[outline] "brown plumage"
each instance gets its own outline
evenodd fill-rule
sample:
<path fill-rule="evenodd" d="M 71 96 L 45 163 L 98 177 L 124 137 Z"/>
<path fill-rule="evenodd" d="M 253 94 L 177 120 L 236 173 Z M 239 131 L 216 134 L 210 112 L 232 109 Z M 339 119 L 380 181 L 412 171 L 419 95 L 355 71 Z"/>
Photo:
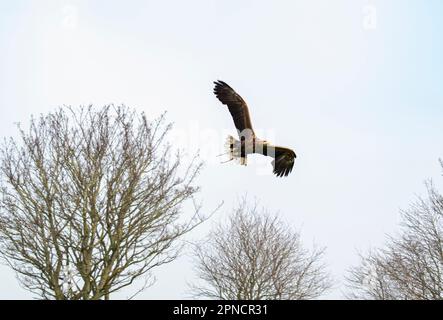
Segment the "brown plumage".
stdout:
<path fill-rule="evenodd" d="M 222 81 L 215 82 L 214 93 L 219 100 L 224 104 L 228 106 L 229 111 L 233 119 L 236 129 L 241 132 L 247 129 L 252 130 L 253 133 L 252 125 L 247 104 L 246 103 L 241 96 L 236 93 L 229 85 Z"/>
<path fill-rule="evenodd" d="M 292 171 L 295 161 L 296 155 L 294 151 L 288 148 L 280 147 L 275 147 L 275 158 L 272 162 L 274 168 L 273 172 L 276 176 L 280 177 L 284 176 L 288 176 L 291 171 Z"/>
<path fill-rule="evenodd" d="M 258 153 L 266 156 L 270 156 L 274 158 L 272 162 L 273 168 L 273 173 L 278 177 L 288 176 L 292 170 L 295 162 L 296 155 L 294 151 L 288 148 L 270 145 L 267 141 L 257 138 L 253 130 L 248 107 L 243 98 L 232 89 L 229 85 L 220 80 L 215 82 L 214 93 L 219 100 L 228 107 L 228 108 L 238 132 L 240 140 L 237 140 L 232 137 L 228 137 L 228 153 L 230 156 L 230 160 L 236 159 L 240 159 L 240 163 L 246 165 L 247 154 Z"/>

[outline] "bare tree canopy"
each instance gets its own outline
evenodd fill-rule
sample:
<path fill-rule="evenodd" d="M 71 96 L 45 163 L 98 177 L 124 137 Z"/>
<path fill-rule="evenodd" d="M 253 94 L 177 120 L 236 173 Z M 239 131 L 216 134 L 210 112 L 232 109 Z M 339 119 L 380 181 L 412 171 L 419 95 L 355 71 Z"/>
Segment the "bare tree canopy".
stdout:
<path fill-rule="evenodd" d="M 147 120 L 145 115 L 136 113 L 125 107 L 108 106 L 96 110 L 91 106 L 78 108 L 66 107 L 31 121 L 29 130 L 20 129 L 20 141 L 6 140 L 1 148 L 0 159 L 1 188 L 0 199 L 0 252 L 3 259 L 17 274 L 22 285 L 39 297 L 51 299 L 96 299 L 109 298 L 110 294 L 133 283 L 139 277 L 151 282 L 149 276 L 152 268 L 171 261 L 177 256 L 180 247 L 176 240 L 203 221 L 196 206 L 193 214 L 183 217 L 182 205 L 194 196 L 199 189 L 193 185 L 201 165 L 192 159 L 188 165 L 181 164 L 180 155 L 172 151 L 164 139 L 170 128 L 165 122 L 163 117 L 151 122 Z"/>
<path fill-rule="evenodd" d="M 380 300 L 409 299 L 416 300 L 443 299 L 443 197 L 430 182 L 426 183 L 428 194 L 426 199 L 420 198 L 407 210 L 402 211 L 402 233 L 397 237 L 390 237 L 385 248 L 373 250 L 366 255 L 361 255 L 361 265 L 351 268 L 347 279 L 349 290 L 347 297 L 355 299 L 376 299 Z"/>
<path fill-rule="evenodd" d="M 222 299 L 255 300 L 276 299 L 307 299 L 316 298 L 331 286 L 330 276 L 325 272 L 325 267 L 321 260 L 325 249 L 314 249 L 310 251 L 303 249 L 299 234 L 287 227 L 277 216 L 269 214 L 265 209 L 259 210 L 256 205 L 248 206 L 245 198 L 229 218 L 227 224 L 221 224 L 211 232 L 205 243 L 196 246 L 195 251 L 196 262 L 199 284 L 191 285 L 192 294 L 199 297 Z"/>

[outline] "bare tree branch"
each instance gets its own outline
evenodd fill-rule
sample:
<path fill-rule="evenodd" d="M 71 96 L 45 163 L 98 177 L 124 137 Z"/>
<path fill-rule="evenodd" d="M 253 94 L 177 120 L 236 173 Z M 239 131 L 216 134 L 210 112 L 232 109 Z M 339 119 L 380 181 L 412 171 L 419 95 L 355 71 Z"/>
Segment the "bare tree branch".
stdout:
<path fill-rule="evenodd" d="M 28 131 L 20 129 L 21 142 L 11 139 L 4 142 L 0 152 L 1 195 L 0 202 L 0 253 L 5 262 L 18 274 L 21 284 L 41 298 L 50 299 L 108 299 L 111 294 L 131 284 L 139 277 L 148 276 L 153 268 L 174 260 L 180 249 L 177 240 L 205 220 L 200 214 L 200 208 L 196 206 L 194 215 L 188 220 L 182 218 L 182 205 L 200 190 L 192 185 L 202 166 L 195 158 L 187 165 L 183 165 L 179 153 L 175 154 L 164 140 L 171 126 L 166 124 L 163 116 L 151 122 L 142 114 L 138 114 L 123 106 L 119 107 L 109 106 L 96 110 L 91 106 L 75 109 L 70 107 L 61 108 L 55 112 L 32 120 Z M 67 266 L 71 266 L 69 289 L 64 288 Z"/>
<path fill-rule="evenodd" d="M 443 196 L 436 190 L 431 181 L 426 182 L 428 194 L 426 199 L 418 198 L 408 210 L 402 211 L 402 233 L 396 237 L 390 237 L 385 248 L 373 250 L 365 255 L 361 255 L 361 262 L 359 266 L 351 268 L 347 278 L 349 291 L 346 296 L 355 299 L 372 299 L 387 300 L 399 299 L 428 300 L 443 299 Z"/>
<path fill-rule="evenodd" d="M 275 299 L 309 299 L 317 297 L 331 286 L 331 280 L 321 260 L 324 253 L 324 248 L 309 251 L 302 248 L 299 234 L 291 230 L 276 216 L 268 214 L 265 210 L 259 211 L 256 205 L 249 207 L 245 198 L 228 220 L 227 224 L 220 224 L 208 237 L 204 243 L 196 246 L 194 251 L 196 260 L 197 272 L 201 283 L 191 285 L 192 294 L 197 297 L 220 299 L 237 299 L 252 300 Z"/>

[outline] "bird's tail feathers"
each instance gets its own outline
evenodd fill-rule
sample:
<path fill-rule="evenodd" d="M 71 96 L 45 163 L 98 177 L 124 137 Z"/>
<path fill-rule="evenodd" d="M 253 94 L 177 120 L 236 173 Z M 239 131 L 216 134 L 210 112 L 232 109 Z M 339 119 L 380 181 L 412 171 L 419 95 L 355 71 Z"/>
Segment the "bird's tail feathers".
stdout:
<path fill-rule="evenodd" d="M 229 135 L 226 140 L 225 145 L 226 153 L 228 156 L 228 160 L 224 162 L 228 162 L 234 160 L 240 164 L 243 165 L 247 165 L 247 160 L 246 156 L 242 157 L 241 154 L 241 142 L 236 139 L 233 136 Z"/>

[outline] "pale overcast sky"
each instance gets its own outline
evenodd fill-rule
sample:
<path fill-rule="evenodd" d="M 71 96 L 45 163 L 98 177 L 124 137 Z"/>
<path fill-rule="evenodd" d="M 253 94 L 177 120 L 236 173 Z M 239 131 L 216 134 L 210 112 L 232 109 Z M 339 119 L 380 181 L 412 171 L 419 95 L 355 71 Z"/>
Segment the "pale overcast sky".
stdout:
<path fill-rule="evenodd" d="M 443 2 L 439 0 L 311 0 L 269 1 L 248 0 L 128 1 L 46 0 L 32 1 L 0 1 L 0 137 L 16 135 L 15 122 L 28 123 L 30 116 L 54 110 L 58 106 L 66 105 L 123 103 L 153 117 L 168 109 L 168 120 L 175 122 L 175 133 L 183 148 L 192 153 L 200 149 L 207 164 L 199 180 L 205 207 L 209 210 L 222 200 L 226 202 L 219 214 L 191 235 L 196 239 L 203 237 L 214 222 L 221 220 L 242 194 L 257 198 L 272 211 L 279 211 L 286 221 L 302 232 L 302 238 L 307 248 L 314 243 L 327 247 L 326 260 L 338 286 L 324 298 L 342 298 L 344 271 L 358 261 L 357 252 L 383 244 L 386 235 L 398 231 L 399 209 L 407 207 L 417 194 L 424 194 L 423 180 L 432 176 L 441 187 L 438 158 L 443 156 L 443 64 L 440 59 L 443 55 Z M 248 101 L 256 131 L 277 144 L 294 148 L 298 156 L 294 171 L 288 178 L 280 179 L 266 173 L 272 171 L 270 161 L 264 163 L 258 158 L 245 168 L 231 164 L 220 164 L 213 154 L 221 150 L 227 132 L 236 133 L 227 110 L 212 95 L 212 80 L 225 80 Z M 184 257 L 156 271 L 157 283 L 138 297 L 147 299 L 186 298 L 186 282 L 192 281 L 194 274 L 188 257 Z M 13 273 L 6 266 L 0 266 L 0 299 L 32 298 L 31 294 L 20 287 Z M 133 292 L 129 290 L 114 296 L 123 298 Z"/>

